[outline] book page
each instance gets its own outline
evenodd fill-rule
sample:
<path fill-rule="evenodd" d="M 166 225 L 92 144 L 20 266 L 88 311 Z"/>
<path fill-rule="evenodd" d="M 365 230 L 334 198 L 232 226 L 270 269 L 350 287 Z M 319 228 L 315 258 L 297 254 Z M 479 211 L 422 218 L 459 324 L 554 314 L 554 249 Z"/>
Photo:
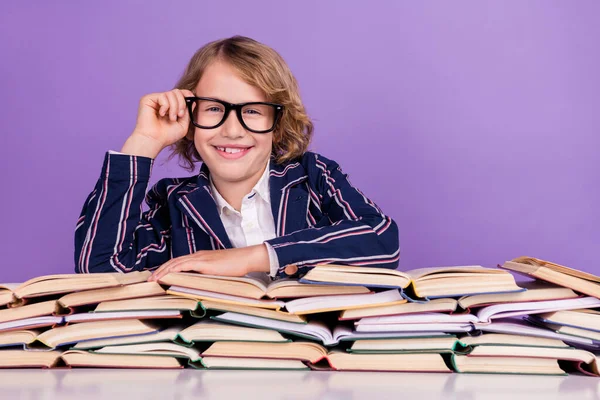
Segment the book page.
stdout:
<path fill-rule="evenodd" d="M 322 269 L 327 271 L 338 272 L 358 273 L 363 274 L 391 275 L 405 278 L 410 281 L 410 276 L 406 272 L 395 270 L 383 268 L 379 268 L 358 266 L 351 266 L 335 264 L 320 264 L 316 266 L 315 265 L 315 269 Z"/>
<path fill-rule="evenodd" d="M 600 277 L 592 274 L 557 264 L 547 261 L 541 260 L 536 258 L 523 256 L 524 257 L 519 257 L 512 260 L 513 262 L 541 267 L 545 267 L 564 274 L 576 277 L 590 281 L 600 283 Z"/>
<path fill-rule="evenodd" d="M 269 276 L 265 273 L 251 273 L 243 277 L 220 276 L 218 275 L 201 274 L 194 272 L 176 272 L 177 275 L 186 276 L 197 279 L 205 278 L 227 282 L 227 281 L 240 282 L 246 283 L 254 286 L 266 293 L 268 285 L 271 281 Z"/>
<path fill-rule="evenodd" d="M 406 271 L 405 272 L 411 279 L 416 280 L 427 276 L 436 275 L 458 273 L 482 273 L 501 274 L 506 272 L 501 270 L 485 268 L 481 266 L 472 265 L 474 266 L 453 266 L 433 267 L 414 269 Z"/>

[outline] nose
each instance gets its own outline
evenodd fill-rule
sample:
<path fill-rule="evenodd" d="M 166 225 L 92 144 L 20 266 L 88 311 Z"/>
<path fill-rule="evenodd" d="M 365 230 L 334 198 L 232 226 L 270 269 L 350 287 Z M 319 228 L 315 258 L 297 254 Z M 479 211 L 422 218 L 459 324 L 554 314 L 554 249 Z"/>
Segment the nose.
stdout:
<path fill-rule="evenodd" d="M 245 136 L 246 132 L 244 128 L 241 124 L 236 114 L 235 110 L 231 110 L 225 121 L 221 127 L 221 133 L 224 137 L 233 138 L 237 138 Z"/>

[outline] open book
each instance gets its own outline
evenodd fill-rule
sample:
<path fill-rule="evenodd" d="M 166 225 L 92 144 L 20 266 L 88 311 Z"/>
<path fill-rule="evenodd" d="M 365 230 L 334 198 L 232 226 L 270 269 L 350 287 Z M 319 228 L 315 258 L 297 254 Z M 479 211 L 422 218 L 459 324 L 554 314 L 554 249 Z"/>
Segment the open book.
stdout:
<path fill-rule="evenodd" d="M 566 287 L 590 296 L 600 297 L 600 277 L 595 275 L 550 262 L 531 257 L 519 257 L 505 263 L 500 267 L 502 268 L 520 273 L 534 278 L 553 283 L 560 286 Z"/>
<path fill-rule="evenodd" d="M 391 331 L 397 328 L 402 329 L 397 325 L 408 324 L 445 324 L 490 323 L 493 319 L 497 319 L 560 310 L 600 307 L 600 300 L 592 297 L 583 297 L 579 298 L 559 300 L 512 303 L 504 303 L 496 304 L 481 308 L 475 314 L 452 314 L 432 312 L 412 314 L 397 315 L 363 318 L 355 322 L 356 326 L 368 325 L 373 326 L 377 325 L 386 327 L 386 330 Z"/>
<path fill-rule="evenodd" d="M 3 284 L 0 288 L 0 293 L 4 302 L 10 291 L 11 300 L 8 302 L 14 302 L 25 301 L 30 298 L 96 289 L 122 286 L 137 283 L 145 282 L 151 274 L 149 271 L 136 271 L 125 274 L 119 273 L 76 274 L 62 274 L 41 276 L 29 280 L 16 286 Z"/>
<path fill-rule="evenodd" d="M 600 311 L 588 309 L 576 309 L 574 310 L 564 310 L 539 314 L 539 315 L 534 316 L 542 321 L 553 324 L 589 330 L 597 332 L 600 338 Z"/>
<path fill-rule="evenodd" d="M 464 353 L 468 352 L 475 346 L 523 346 L 553 348 L 568 348 L 570 347 L 560 340 L 516 335 L 500 334 L 494 334 L 490 333 L 476 336 L 463 336 L 459 338 L 453 335 L 423 338 L 403 338 L 368 340 L 361 340 L 354 342 L 348 351 L 356 353 L 379 353 L 402 352 L 415 352 Z"/>
<path fill-rule="evenodd" d="M 326 364 L 325 369 L 368 371 L 416 371 L 439 372 L 451 372 L 444 362 L 440 354 L 433 353 L 413 354 L 350 354 L 335 350 L 330 352 L 318 344 L 309 342 L 300 342 L 265 344 L 260 343 L 254 344 L 239 342 L 215 342 L 207 350 L 202 353 L 202 357 L 205 362 L 212 357 L 234 357 L 268 359 L 283 359 L 304 361 L 313 367 L 320 363 Z"/>
<path fill-rule="evenodd" d="M 402 289 L 405 296 L 423 298 L 457 297 L 471 294 L 488 293 L 518 292 L 524 290 L 517 285 L 512 275 L 506 271 L 475 266 L 440 267 L 416 269 L 404 272 L 395 270 L 367 267 L 363 267 L 329 264 L 321 264 L 310 270 L 300 281 L 306 283 L 361 285 L 369 287 L 382 287 Z"/>
<path fill-rule="evenodd" d="M 5 347 L 10 347 L 17 346 L 25 348 L 30 343 L 34 342 L 37 337 L 41 332 L 40 330 L 16 330 L 12 331 L 0 332 L 0 348 Z"/>
<path fill-rule="evenodd" d="M 518 320 L 502 320 L 498 321 L 494 321 L 491 323 L 475 323 L 473 328 L 486 332 L 520 335 L 554 339 L 560 340 L 570 344 L 573 344 L 580 348 L 586 348 L 596 351 L 600 351 L 600 341 L 596 341 L 592 339 L 555 332 L 555 331 L 534 326 Z"/>
<path fill-rule="evenodd" d="M 205 311 L 196 300 L 172 295 L 164 295 L 145 298 L 139 298 L 120 300 L 105 301 L 98 304 L 95 308 L 94 313 L 104 313 L 126 311 L 141 311 L 164 310 L 172 310 L 185 311 L 196 317 L 204 317 Z"/>
<path fill-rule="evenodd" d="M 166 291 L 169 294 L 197 299 L 204 303 L 207 301 L 215 303 L 222 303 L 240 306 L 271 309 L 277 311 L 285 308 L 288 313 L 300 315 L 367 307 L 379 305 L 386 305 L 401 304 L 406 302 L 398 290 L 394 289 L 376 293 L 371 292 L 362 294 L 330 295 L 324 296 L 314 296 L 290 300 L 285 302 L 280 300 L 252 299 L 239 296 L 231 295 L 181 287 L 172 286 Z"/>
<path fill-rule="evenodd" d="M 211 301 L 233 305 L 237 305 L 275 310 L 279 310 L 285 306 L 284 302 L 280 300 L 264 299 L 255 299 L 236 295 L 226 294 L 178 286 L 170 286 L 166 293 L 168 294 L 195 299 L 202 301 Z"/>
<path fill-rule="evenodd" d="M 567 375 L 560 367 L 557 359 L 528 357 L 498 357 L 472 356 L 453 354 L 451 357 L 453 367 L 457 373 L 495 373 L 527 375 L 527 374 L 544 375 Z"/>
<path fill-rule="evenodd" d="M 51 322 L 49 325 L 58 325 L 68 323 L 105 320 L 128 319 L 182 318 L 182 312 L 186 312 L 195 317 L 202 317 L 205 313 L 197 301 L 190 299 L 164 295 L 145 298 L 109 301 L 100 303 L 94 312 L 86 312 L 64 315 L 55 315 L 57 302 L 53 300 L 36 303 L 27 304 L 23 306 L 8 309 L 0 310 L 0 331 L 36 326 L 31 324 L 44 318 Z"/>
<path fill-rule="evenodd" d="M 121 286 L 81 291 L 66 294 L 56 301 L 56 309 L 55 314 L 60 315 L 67 315 L 76 312 L 77 307 L 86 306 L 108 301 L 123 300 L 137 298 L 148 298 L 156 296 L 163 296 L 167 292 L 156 282 L 142 282 Z"/>
<path fill-rule="evenodd" d="M 532 281 L 528 282 L 520 282 L 519 285 L 527 291 L 520 292 L 489 294 L 484 294 L 464 296 L 458 300 L 458 304 L 462 309 L 467 310 L 471 308 L 481 307 L 501 303 L 509 303 L 531 301 L 541 301 L 565 299 L 570 299 L 579 297 L 579 295 L 572 290 L 568 288 L 563 287 L 538 281 Z"/>
<path fill-rule="evenodd" d="M 81 323 L 58 327 L 39 333 L 39 331 L 23 331 L 3 332 L 0 338 L 0 343 L 4 342 L 4 346 L 12 346 L 22 344 L 31 349 L 40 349 L 47 350 L 85 340 L 133 335 L 151 334 L 159 330 L 152 324 L 143 322 L 139 320 L 132 319 L 128 320 L 98 321 Z"/>
<path fill-rule="evenodd" d="M 431 312 L 440 312 L 451 313 L 457 310 L 457 300 L 450 298 L 441 298 L 437 299 L 433 299 L 427 302 L 415 302 L 399 304 L 378 306 L 345 310 L 340 313 L 339 320 L 351 320 L 369 317 L 397 315 Z"/>
<path fill-rule="evenodd" d="M 599 372 L 596 356 L 592 353 L 585 350 L 568 347 L 563 348 L 534 346 L 492 345 L 479 345 L 473 346 L 468 354 L 466 359 L 459 358 L 458 363 L 463 365 L 463 372 L 467 372 L 464 370 L 475 365 L 468 359 L 485 359 L 488 363 L 481 372 L 494 372 L 503 373 L 507 372 L 522 373 L 544 373 L 542 372 L 536 372 L 539 365 L 532 360 L 536 359 L 559 360 L 574 362 L 579 369 L 598 376 Z M 510 367 L 506 365 L 509 369 L 500 369 L 496 371 L 490 370 L 490 365 L 494 365 L 498 359 L 508 360 L 511 361 Z M 523 363 L 531 365 L 536 365 L 529 372 L 521 370 Z M 477 367 L 482 368 L 481 364 L 477 363 Z"/>
<path fill-rule="evenodd" d="M 2 307 L 6 306 L 11 303 L 14 299 L 13 291 L 21 284 L 17 283 L 6 283 L 0 285 L 0 307 Z"/>
<path fill-rule="evenodd" d="M 474 336 L 461 336 L 460 341 L 463 345 L 468 347 L 493 345 L 494 346 L 524 346 L 533 347 L 556 348 L 568 348 L 570 347 L 561 340 L 553 338 L 548 338 L 529 336 L 514 334 L 490 333 L 484 333 Z"/>
<path fill-rule="evenodd" d="M 285 359 L 263 358 L 229 357 L 210 356 L 202 358 L 201 363 L 207 369 L 223 369 L 260 370 L 311 370 L 308 366 L 300 360 Z"/>
<path fill-rule="evenodd" d="M 272 281 L 268 275 L 263 273 L 254 273 L 241 277 L 216 276 L 189 272 L 176 272 L 167 274 L 158 281 L 162 284 L 236 296 L 245 297 L 258 300 L 264 297 L 271 298 L 289 298 L 334 295 L 370 293 L 370 290 L 365 287 L 342 285 L 332 285 L 328 286 L 305 284 L 299 283 L 298 280 L 286 278 Z"/>
<path fill-rule="evenodd" d="M 16 350 L 3 350 L 0 359 L 0 368 L 17 368 L 32 367 L 51 368 L 68 366 L 73 367 L 119 368 L 184 368 L 178 357 L 162 355 L 152 355 L 106 354 L 97 354 L 85 351 L 75 350 L 68 350 L 64 352 L 58 351 L 38 351 Z"/>
<path fill-rule="evenodd" d="M 225 341 L 273 342 L 289 342 L 290 340 L 283 337 L 279 332 L 268 329 L 261 329 L 225 324 L 210 320 L 202 320 L 188 327 L 182 326 L 175 326 L 158 331 L 152 334 L 134 335 L 114 338 L 90 340 L 79 342 L 71 348 L 83 350 L 84 349 L 96 349 L 104 347 L 113 347 L 126 345 L 145 344 L 159 342 L 171 342 L 190 347 L 202 342 Z"/>
<path fill-rule="evenodd" d="M 545 327 L 561 334 L 594 340 L 596 342 L 600 343 L 600 330 L 597 329 L 597 322 L 590 318 L 588 321 L 584 316 L 583 318 L 584 312 L 581 317 L 562 315 L 556 315 L 559 313 L 546 313 L 548 314 L 532 315 L 526 317 L 527 320 L 535 325 Z M 591 326 L 595 327 L 592 329 L 588 328 Z M 566 312 L 567 311 L 561 311 L 561 313 Z"/>
<path fill-rule="evenodd" d="M 380 354 L 424 352 L 447 353 L 452 353 L 463 345 L 454 335 L 446 335 L 435 337 L 382 339 L 370 340 L 359 340 L 354 342 L 348 351 L 352 353 L 361 354 Z"/>
<path fill-rule="evenodd" d="M 333 332 L 322 322 L 314 320 L 304 324 L 300 324 L 292 323 L 265 318 L 230 312 L 210 317 L 214 320 L 230 324 L 234 324 L 258 328 L 272 329 L 284 333 L 298 337 L 321 342 L 327 346 L 337 345 L 342 341 L 350 341 L 366 339 L 389 338 L 413 336 L 416 337 L 429 336 L 429 334 L 421 332 L 413 332 L 409 335 L 401 333 L 393 332 L 369 333 L 357 332 L 348 327 L 343 325 L 339 325 L 334 328 Z"/>
<path fill-rule="evenodd" d="M 155 342 L 151 343 L 146 343 L 123 345 L 106 346 L 98 349 L 88 350 L 92 353 L 100 354 L 141 355 L 168 356 L 178 358 L 183 358 L 191 362 L 195 362 L 200 361 L 200 353 L 197 349 L 180 345 L 175 343 L 163 342 Z"/>
<path fill-rule="evenodd" d="M 38 302 L 25 303 L 23 305 L 6 309 L 0 309 L 0 324 L 5 322 L 47 315 L 69 315 L 76 311 L 78 307 L 100 303 L 108 300 L 115 301 L 120 299 L 141 298 L 138 300 L 144 304 L 152 304 L 155 296 L 165 295 L 165 291 L 160 285 L 155 282 L 144 282 L 123 286 L 99 289 L 70 293 L 63 296 L 57 300 L 50 300 Z"/>
<path fill-rule="evenodd" d="M 285 311 L 240 305 L 208 300 L 201 300 L 201 306 L 206 310 L 212 310 L 222 312 L 231 312 L 262 317 L 277 320 L 288 322 L 304 324 L 307 322 L 306 316 L 302 315 L 291 314 Z"/>

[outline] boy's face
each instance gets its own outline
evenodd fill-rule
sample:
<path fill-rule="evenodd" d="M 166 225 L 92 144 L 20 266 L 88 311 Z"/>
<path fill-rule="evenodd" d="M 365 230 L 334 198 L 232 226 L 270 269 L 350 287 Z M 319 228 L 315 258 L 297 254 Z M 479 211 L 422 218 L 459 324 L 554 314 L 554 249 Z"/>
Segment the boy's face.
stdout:
<path fill-rule="evenodd" d="M 203 129 L 196 127 L 194 135 L 194 144 L 204 163 L 206 163 L 215 182 L 240 182 L 248 180 L 256 182 L 262 174 L 271 154 L 273 138 L 273 132 L 259 134 L 248 131 L 241 125 L 234 111 L 231 111 L 223 124 L 216 129 Z M 222 62 L 214 62 L 206 68 L 195 90 L 196 96 L 215 98 L 229 103 L 262 102 L 269 101 L 261 90 L 243 81 L 232 67 Z M 235 153 L 231 153 L 231 148 L 236 148 Z"/>

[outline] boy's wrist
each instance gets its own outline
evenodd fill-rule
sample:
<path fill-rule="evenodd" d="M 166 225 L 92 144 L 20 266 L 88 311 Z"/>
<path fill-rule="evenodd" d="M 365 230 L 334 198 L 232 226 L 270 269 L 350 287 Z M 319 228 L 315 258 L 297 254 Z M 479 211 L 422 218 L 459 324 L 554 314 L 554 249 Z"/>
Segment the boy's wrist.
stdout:
<path fill-rule="evenodd" d="M 120 152 L 129 155 L 141 156 L 150 158 L 155 159 L 165 146 L 158 142 L 154 139 L 135 132 L 129 136 L 122 148 Z"/>
<path fill-rule="evenodd" d="M 249 249 L 251 249 L 251 255 L 248 260 L 247 269 L 247 273 L 254 272 L 270 272 L 270 261 L 268 252 L 266 247 L 263 243 L 258 245 L 250 246 Z"/>

